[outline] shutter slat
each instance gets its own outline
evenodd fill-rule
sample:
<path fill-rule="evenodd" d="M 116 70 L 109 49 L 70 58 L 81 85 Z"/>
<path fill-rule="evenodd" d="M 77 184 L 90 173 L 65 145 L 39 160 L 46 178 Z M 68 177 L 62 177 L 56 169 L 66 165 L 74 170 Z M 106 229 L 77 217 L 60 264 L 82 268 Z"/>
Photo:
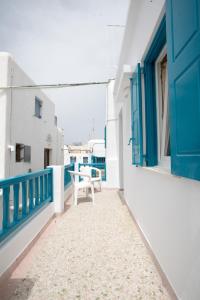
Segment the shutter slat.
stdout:
<path fill-rule="evenodd" d="M 142 166 L 143 164 L 143 139 L 142 118 L 142 99 L 141 78 L 141 71 L 140 64 L 138 63 L 137 67 L 130 81 L 131 83 L 131 111 L 132 125 L 131 123 L 132 135 L 131 139 L 132 143 L 132 162 L 134 165 L 138 165 Z"/>
<path fill-rule="evenodd" d="M 200 29 L 199 25 L 200 21 L 200 0 L 184 0 L 180 1 L 174 0 L 167 0 L 167 40 L 168 52 L 169 96 L 170 118 L 170 133 L 171 155 L 171 167 L 172 173 L 176 175 L 200 180 L 200 92 Z"/>

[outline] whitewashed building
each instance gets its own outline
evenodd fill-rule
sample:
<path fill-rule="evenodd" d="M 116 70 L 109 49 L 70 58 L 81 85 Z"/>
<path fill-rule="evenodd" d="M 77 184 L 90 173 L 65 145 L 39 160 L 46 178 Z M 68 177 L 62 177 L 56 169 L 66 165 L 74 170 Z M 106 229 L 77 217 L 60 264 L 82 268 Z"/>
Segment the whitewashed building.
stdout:
<path fill-rule="evenodd" d="M 118 185 L 124 192 L 124 198 L 134 217 L 166 279 L 179 299 L 200 299 L 199 281 L 200 267 L 199 253 L 200 245 L 200 220 L 199 216 L 200 208 L 200 158 L 200 64 L 199 60 L 200 52 L 200 1 L 180 1 L 174 0 L 168 1 L 158 0 L 154 1 L 132 0 L 130 4 L 126 28 L 115 83 L 110 82 L 108 89 L 108 99 L 107 104 L 109 117 L 107 117 L 107 179 L 112 178 L 115 173 L 120 174 L 114 179 L 120 181 Z M 113 168 L 108 175 L 108 167 L 112 162 Z"/>
<path fill-rule="evenodd" d="M 87 145 L 74 146 L 76 145 L 65 145 L 64 148 L 64 164 L 66 165 L 74 163 L 80 164 L 78 163 L 91 163 L 91 151 L 90 147 L 86 144 Z"/>
<path fill-rule="evenodd" d="M 40 89 L 24 89 L 10 88 L 0 90 L 0 174 L 0 178 L 5 178 L 41 169 L 49 165 L 63 164 L 63 153 L 64 135 L 62 130 L 57 127 L 57 119 L 55 116 L 55 105 Z M 11 55 L 7 53 L 0 53 L 0 87 L 27 85 L 31 85 L 35 83 L 28 77 L 15 61 Z"/>
<path fill-rule="evenodd" d="M 105 140 L 103 139 L 96 139 L 92 140 L 89 140 L 87 144 L 83 145 L 65 145 L 64 148 L 64 164 L 67 165 L 71 163 L 83 164 L 98 163 L 105 163 Z"/>
<path fill-rule="evenodd" d="M 93 139 L 95 140 L 90 140 L 88 141 L 88 145 L 91 150 L 92 155 L 91 159 L 92 163 L 105 163 L 105 139 Z"/>

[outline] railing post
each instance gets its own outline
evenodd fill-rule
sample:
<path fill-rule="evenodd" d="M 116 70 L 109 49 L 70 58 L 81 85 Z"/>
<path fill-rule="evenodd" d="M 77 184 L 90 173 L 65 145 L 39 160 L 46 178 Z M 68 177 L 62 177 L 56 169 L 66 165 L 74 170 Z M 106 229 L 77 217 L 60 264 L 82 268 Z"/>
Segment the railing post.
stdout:
<path fill-rule="evenodd" d="M 64 210 L 64 166 L 51 166 L 49 167 L 53 169 L 53 197 L 54 201 L 55 213 L 62 213 Z"/>
<path fill-rule="evenodd" d="M 18 176 L 0 180 L 0 188 L 3 192 L 2 206 L 1 211 L 2 215 L 0 219 L 1 222 L 0 227 L 0 242 L 8 236 L 12 231 L 16 229 L 24 222 L 40 209 L 44 206 L 47 206 L 48 202 L 53 202 L 53 198 L 52 169 L 47 170 L 40 170 L 36 172 L 29 173 Z M 59 166 L 57 171 L 55 168 L 55 180 L 54 180 L 56 188 L 55 198 L 56 200 L 56 206 L 55 208 L 56 212 L 62 212 L 64 208 L 64 200 L 63 202 L 64 194 L 63 167 Z M 22 199 L 22 213 L 19 206 Z M 12 198 L 13 202 L 12 206 L 10 202 Z M 54 204 L 51 205 L 53 208 Z"/>
<path fill-rule="evenodd" d="M 14 185 L 14 213 L 13 220 L 15 224 L 18 220 L 19 210 L 19 183 L 15 184 Z"/>
<path fill-rule="evenodd" d="M 9 213 L 10 211 L 9 204 L 10 196 L 9 198 L 10 192 L 10 187 L 5 187 L 3 190 L 3 220 L 2 224 L 3 230 L 7 229 L 9 227 L 10 219 Z"/>

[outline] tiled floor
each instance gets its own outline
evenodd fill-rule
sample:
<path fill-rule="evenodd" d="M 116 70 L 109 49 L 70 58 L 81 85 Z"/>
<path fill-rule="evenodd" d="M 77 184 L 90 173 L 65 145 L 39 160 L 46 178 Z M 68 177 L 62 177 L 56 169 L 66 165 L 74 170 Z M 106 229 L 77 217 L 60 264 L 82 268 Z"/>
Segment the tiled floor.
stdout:
<path fill-rule="evenodd" d="M 105 190 L 100 193 L 95 193 L 96 201 L 94 207 L 87 199 L 82 198 L 77 207 L 71 206 L 61 217 L 54 219 L 52 223 L 42 235 L 30 252 L 17 268 L 4 288 L 4 299 L 21 300 L 56 300 L 67 299 L 98 300 L 103 299 L 116 300 L 143 299 L 147 300 L 156 299 L 170 299 L 164 287 L 152 261 L 130 216 L 126 207 L 121 201 L 116 191 Z M 3 299 L 3 294 L 1 294 L 0 299 Z"/>

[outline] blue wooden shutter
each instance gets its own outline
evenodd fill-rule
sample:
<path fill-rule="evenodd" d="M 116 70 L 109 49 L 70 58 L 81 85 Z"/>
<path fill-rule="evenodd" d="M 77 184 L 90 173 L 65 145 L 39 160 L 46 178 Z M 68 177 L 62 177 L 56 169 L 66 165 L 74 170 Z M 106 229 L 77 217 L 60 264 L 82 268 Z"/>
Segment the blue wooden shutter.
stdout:
<path fill-rule="evenodd" d="M 142 102 L 141 81 L 141 71 L 140 64 L 138 64 L 135 72 L 134 72 L 130 82 L 131 82 L 131 106 L 132 128 L 132 163 L 135 165 L 143 165 L 143 141 L 142 120 Z"/>
<path fill-rule="evenodd" d="M 27 145 L 25 145 L 24 148 L 24 162 L 31 162 L 31 147 Z"/>
<path fill-rule="evenodd" d="M 172 173 L 177 175 L 200 180 L 200 0 L 167 0 L 167 40 L 168 50 L 169 72 L 169 90 L 170 112 L 171 158 Z"/>

